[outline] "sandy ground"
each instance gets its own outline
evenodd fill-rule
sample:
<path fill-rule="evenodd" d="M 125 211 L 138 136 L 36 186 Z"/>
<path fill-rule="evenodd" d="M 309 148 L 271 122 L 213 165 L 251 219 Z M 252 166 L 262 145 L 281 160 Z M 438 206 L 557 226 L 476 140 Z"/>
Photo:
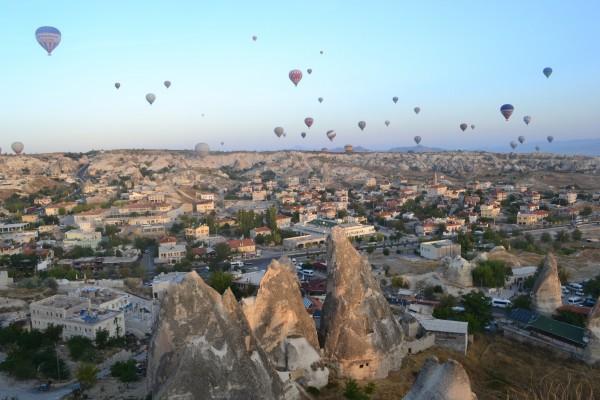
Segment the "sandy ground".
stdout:
<path fill-rule="evenodd" d="M 145 399 L 147 394 L 145 379 L 137 382 L 129 383 L 125 384 L 116 379 L 111 377 L 106 378 L 98 381 L 96 385 L 91 389 L 87 391 L 88 398 L 98 400 L 127 399 Z"/>

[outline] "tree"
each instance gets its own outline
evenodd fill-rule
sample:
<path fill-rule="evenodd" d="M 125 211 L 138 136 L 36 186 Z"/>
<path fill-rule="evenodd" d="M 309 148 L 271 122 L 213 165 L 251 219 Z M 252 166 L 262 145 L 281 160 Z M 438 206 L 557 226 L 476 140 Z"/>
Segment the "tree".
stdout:
<path fill-rule="evenodd" d="M 472 292 L 463 296 L 463 306 L 465 309 L 465 313 L 464 313 L 466 321 L 469 322 L 469 330 L 472 332 L 478 332 L 483 331 L 483 329 L 492 319 L 492 314 L 491 299 L 487 297 L 481 292 Z"/>
<path fill-rule="evenodd" d="M 547 243 L 551 242 L 552 241 L 552 237 L 551 236 L 548 232 L 544 232 L 543 234 L 542 232 L 541 238 L 540 238 L 542 242 Z"/>
<path fill-rule="evenodd" d="M 101 329 L 96 332 L 95 343 L 98 349 L 103 349 L 108 346 L 109 338 L 109 332 L 105 329 Z"/>
<path fill-rule="evenodd" d="M 374 252 L 375 248 L 374 246 L 370 245 L 369 245 L 366 250 L 368 254 L 372 254 Z"/>
<path fill-rule="evenodd" d="M 136 362 L 134 359 L 130 359 L 130 360 L 122 362 L 117 362 L 111 366 L 111 376 L 118 378 L 123 383 L 138 381 L 138 377 L 136 371 Z"/>
<path fill-rule="evenodd" d="M 477 267 L 472 270 L 473 283 L 482 287 L 503 287 L 508 276 L 512 275 L 512 269 L 506 266 L 505 262 L 498 260 L 488 260 L 486 261 L 481 261 Z"/>
<path fill-rule="evenodd" d="M 221 271 L 215 271 L 211 273 L 209 279 L 209 283 L 211 287 L 221 294 L 223 294 L 232 284 L 233 280 L 233 276 L 229 273 Z"/>
<path fill-rule="evenodd" d="M 216 244 L 214 248 L 215 252 L 215 260 L 217 263 L 228 259 L 229 258 L 231 254 L 231 250 L 228 244 L 224 242 L 223 242 Z"/>
<path fill-rule="evenodd" d="M 591 215 L 593 211 L 591 207 L 590 206 L 586 206 L 580 211 L 580 215 L 583 216 L 587 216 Z"/>
<path fill-rule="evenodd" d="M 272 206 L 267 209 L 265 218 L 267 226 L 271 229 L 272 232 L 274 232 L 278 229 L 277 224 L 277 209 L 273 206 Z"/>
<path fill-rule="evenodd" d="M 531 309 L 531 297 L 528 295 L 522 295 L 512 300 L 512 308 Z"/>
<path fill-rule="evenodd" d="M 557 232 L 555 236 L 555 242 L 558 243 L 565 242 L 569 241 L 569 236 L 566 231 L 562 230 L 561 230 Z"/>
<path fill-rule="evenodd" d="M 387 248 L 384 248 L 383 251 L 383 255 L 385 256 L 389 256 L 390 252 L 391 251 Z"/>
<path fill-rule="evenodd" d="M 582 232 L 578 229 L 577 228 L 571 232 L 571 237 L 573 241 L 580 241 L 582 238 Z"/>
<path fill-rule="evenodd" d="M 76 376 L 81 386 L 84 390 L 92 388 L 96 384 L 97 380 L 97 375 L 99 372 L 98 368 L 94 365 L 90 363 L 80 363 L 76 372 Z"/>
<path fill-rule="evenodd" d="M 94 362 L 96 358 L 96 350 L 91 340 L 88 338 L 81 336 L 72 336 L 67 342 L 67 348 L 69 349 L 69 353 L 72 359 L 76 361 Z"/>
<path fill-rule="evenodd" d="M 348 379 L 345 384 L 344 393 L 344 397 L 349 400 L 369 400 L 370 396 L 362 389 L 360 387 L 357 382 L 353 379 Z"/>

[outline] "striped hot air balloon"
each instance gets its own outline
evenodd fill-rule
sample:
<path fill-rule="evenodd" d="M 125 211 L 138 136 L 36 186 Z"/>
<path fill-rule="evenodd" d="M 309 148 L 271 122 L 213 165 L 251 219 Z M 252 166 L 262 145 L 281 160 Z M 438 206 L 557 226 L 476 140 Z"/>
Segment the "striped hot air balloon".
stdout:
<path fill-rule="evenodd" d="M 61 32 L 57 28 L 49 26 L 43 26 L 38 28 L 35 33 L 36 39 L 40 45 L 42 47 L 46 50 L 49 56 L 50 56 L 55 48 L 60 44 L 61 38 Z"/>
<path fill-rule="evenodd" d="M 304 120 L 305 125 L 310 129 L 314 122 L 314 119 L 311 117 L 306 117 Z"/>
<path fill-rule="evenodd" d="M 294 69 L 289 72 L 289 78 L 296 87 L 301 80 L 302 78 L 302 71 L 298 70 L 299 69 Z"/>

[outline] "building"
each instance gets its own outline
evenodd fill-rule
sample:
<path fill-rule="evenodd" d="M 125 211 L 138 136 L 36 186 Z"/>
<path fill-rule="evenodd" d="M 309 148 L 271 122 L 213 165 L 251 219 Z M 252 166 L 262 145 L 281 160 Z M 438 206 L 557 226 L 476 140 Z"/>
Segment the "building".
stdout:
<path fill-rule="evenodd" d="M 451 349 L 466 355 L 468 347 L 468 322 L 454 321 L 449 320 L 418 318 L 421 325 L 425 332 L 435 334 L 435 345 Z"/>
<path fill-rule="evenodd" d="M 309 234 L 307 235 L 297 236 L 283 239 L 283 245 L 284 249 L 288 250 L 301 249 L 313 246 L 323 245 L 326 241 L 326 237 L 322 235 L 318 236 Z"/>
<path fill-rule="evenodd" d="M 291 217 L 283 215 L 277 215 L 276 218 L 276 222 L 277 228 L 282 229 L 289 228 L 291 225 Z"/>
<path fill-rule="evenodd" d="M 445 239 L 447 240 L 441 240 L 421 243 L 420 248 L 420 255 L 425 258 L 433 260 L 437 260 L 446 257 L 454 257 L 461 254 L 461 248 L 460 244 L 453 243 L 451 240 Z"/>
<path fill-rule="evenodd" d="M 191 240 L 201 240 L 208 237 L 209 235 L 209 226 L 207 225 L 199 225 L 198 227 L 192 228 L 187 228 L 185 231 L 185 235 L 186 239 Z"/>
<path fill-rule="evenodd" d="M 538 210 L 531 212 L 517 212 L 517 225 L 533 225 L 538 223 L 548 216 L 548 212 L 543 210 Z"/>
<path fill-rule="evenodd" d="M 39 220 L 39 215 L 37 214 L 25 214 L 21 216 L 21 221 L 24 223 L 32 223 L 34 224 L 38 222 Z"/>
<path fill-rule="evenodd" d="M 497 218 L 500 213 L 500 207 L 494 204 L 484 204 L 480 206 L 480 212 L 481 218 L 493 219 Z"/>
<path fill-rule="evenodd" d="M 167 243 L 161 243 L 159 246 L 159 250 L 158 263 L 167 264 L 174 264 L 179 263 L 182 259 L 186 257 L 186 246 L 182 244 L 176 244 L 169 242 Z"/>
<path fill-rule="evenodd" d="M 566 201 L 567 204 L 574 204 L 577 200 L 577 193 L 572 191 L 567 191 L 559 194 L 559 199 L 562 200 Z"/>
<path fill-rule="evenodd" d="M 77 246 L 82 247 L 86 247 L 96 249 L 101 241 L 102 237 L 100 232 L 92 231 L 87 231 L 76 229 L 77 230 L 72 230 L 65 233 L 65 237 L 63 241 L 63 246 L 66 248 L 71 248 Z"/>
<path fill-rule="evenodd" d="M 231 240 L 227 241 L 227 243 L 231 249 L 232 252 L 237 253 L 241 253 L 246 255 L 248 254 L 252 254 L 256 253 L 255 243 L 253 239 L 243 239 L 239 240 Z"/>
<path fill-rule="evenodd" d="M 196 212 L 201 213 L 208 213 L 214 210 L 215 208 L 214 201 L 212 200 L 200 200 L 200 201 L 196 203 Z"/>
<path fill-rule="evenodd" d="M 260 235 L 265 236 L 271 235 L 271 229 L 265 226 L 261 227 L 259 227 L 255 228 L 250 231 L 251 238 L 254 239 L 258 236 Z"/>
<path fill-rule="evenodd" d="M 71 211 L 77 206 L 77 202 L 65 202 L 47 206 L 44 211 L 46 216 L 57 216 L 63 214 L 65 214 Z"/>
<path fill-rule="evenodd" d="M 67 340 L 74 336 L 83 336 L 88 338 L 94 340 L 98 331 L 105 330 L 109 333 L 109 337 L 116 337 L 124 335 L 125 331 L 124 313 L 120 310 L 103 309 L 93 308 L 90 299 L 85 297 L 61 295 L 55 295 L 50 297 L 30 304 L 31 323 L 32 329 L 44 330 L 50 326 L 63 326 L 62 335 L 63 340 Z"/>
<path fill-rule="evenodd" d="M 28 223 L 17 223 L 13 224 L 0 224 L 0 234 L 2 234 L 24 232 L 29 225 Z"/>
<path fill-rule="evenodd" d="M 267 197 L 267 192 L 263 190 L 259 190 L 261 191 L 253 191 L 252 194 L 252 201 L 265 201 Z"/>

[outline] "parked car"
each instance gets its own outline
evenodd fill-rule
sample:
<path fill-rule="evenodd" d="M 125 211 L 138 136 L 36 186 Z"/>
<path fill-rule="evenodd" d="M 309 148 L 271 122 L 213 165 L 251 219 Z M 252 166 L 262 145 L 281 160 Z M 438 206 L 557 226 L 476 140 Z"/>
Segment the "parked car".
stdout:
<path fill-rule="evenodd" d="M 492 300 L 492 306 L 495 307 L 502 308 L 506 308 L 512 305 L 511 301 L 506 299 L 494 298 Z"/>
<path fill-rule="evenodd" d="M 580 305 L 584 302 L 583 298 L 576 296 L 572 297 L 569 297 L 567 300 L 568 304 L 575 305 Z"/>

